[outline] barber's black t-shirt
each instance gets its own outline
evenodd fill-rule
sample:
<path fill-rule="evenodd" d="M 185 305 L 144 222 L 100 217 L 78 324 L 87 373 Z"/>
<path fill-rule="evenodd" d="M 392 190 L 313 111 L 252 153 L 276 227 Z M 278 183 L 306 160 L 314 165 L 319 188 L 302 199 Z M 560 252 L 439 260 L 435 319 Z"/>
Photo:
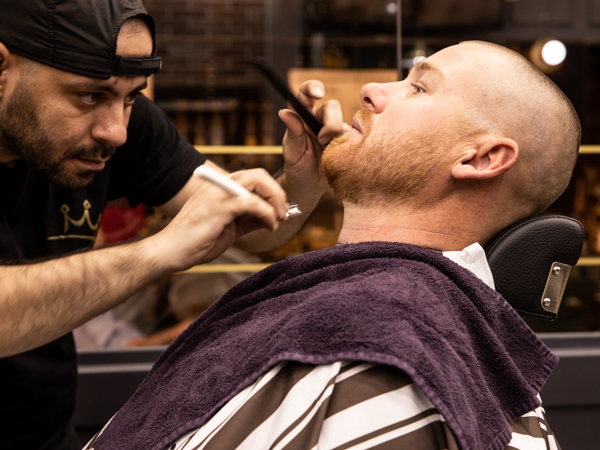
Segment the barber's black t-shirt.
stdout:
<path fill-rule="evenodd" d="M 20 161 L 12 168 L 0 166 L 0 264 L 22 263 L 41 258 L 47 258 L 89 248 L 94 242 L 103 209 L 108 201 L 126 196 L 131 206 L 141 203 L 154 206 L 167 202 L 185 185 L 196 167 L 207 159 L 194 150 L 177 131 L 163 112 L 143 96 L 139 96 L 134 105 L 128 130 L 128 139 L 89 186 L 78 190 L 68 190 L 55 187 Z M 70 333 L 53 342 L 28 352 L 0 360 L 0 449 L 37 449 L 68 450 L 79 448 L 70 422 L 75 400 L 77 370 L 75 349 L 72 334 Z"/>

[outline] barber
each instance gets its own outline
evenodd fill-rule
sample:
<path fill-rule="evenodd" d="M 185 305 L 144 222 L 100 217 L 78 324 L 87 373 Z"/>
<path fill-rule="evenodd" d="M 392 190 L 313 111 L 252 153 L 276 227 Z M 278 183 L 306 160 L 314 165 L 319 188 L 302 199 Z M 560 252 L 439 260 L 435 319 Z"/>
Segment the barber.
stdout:
<path fill-rule="evenodd" d="M 72 0 L 63 3 L 40 0 L 0 0 L 0 261 L 0 449 L 73 449 L 79 446 L 71 421 L 75 399 L 77 368 L 71 330 L 116 305 L 147 284 L 169 274 L 215 259 L 242 235 L 241 245 L 248 251 L 265 251 L 285 243 L 302 225 L 303 219 L 284 220 L 289 201 L 298 203 L 307 218 L 327 186 L 319 168 L 321 146 L 342 130 L 340 104 L 330 102 L 316 112 L 326 124 L 317 139 L 307 139 L 303 133 L 288 136 L 284 145 L 285 172 L 277 182 L 262 170 L 240 171 L 229 176 L 256 195 L 236 198 L 191 174 L 201 164 L 217 168 L 184 140 L 162 112 L 139 92 L 147 86 L 146 78 L 160 69 L 160 59 L 156 55 L 154 23 L 139 0 Z M 139 241 L 86 252 L 92 247 L 106 202 L 126 196 L 132 206 L 143 202 L 174 218 L 163 231 Z M 303 100 L 311 106 L 324 95 L 322 85 L 311 81 L 302 86 Z"/>

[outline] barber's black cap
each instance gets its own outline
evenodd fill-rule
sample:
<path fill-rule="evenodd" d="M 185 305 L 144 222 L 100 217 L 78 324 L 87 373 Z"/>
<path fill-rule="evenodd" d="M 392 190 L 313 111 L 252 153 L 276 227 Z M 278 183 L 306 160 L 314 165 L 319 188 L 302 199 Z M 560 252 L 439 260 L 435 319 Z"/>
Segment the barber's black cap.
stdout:
<path fill-rule="evenodd" d="M 162 60 L 156 56 L 155 29 L 153 19 L 146 11 L 140 0 L 0 0 L 0 40 L 11 52 L 32 60 L 66 71 L 93 78 L 107 79 L 114 75 L 119 76 L 148 76 L 159 71 Z M 153 38 L 153 53 L 149 58 L 125 58 L 116 54 L 117 39 L 122 25 L 127 19 L 138 15 L 147 23 Z"/>

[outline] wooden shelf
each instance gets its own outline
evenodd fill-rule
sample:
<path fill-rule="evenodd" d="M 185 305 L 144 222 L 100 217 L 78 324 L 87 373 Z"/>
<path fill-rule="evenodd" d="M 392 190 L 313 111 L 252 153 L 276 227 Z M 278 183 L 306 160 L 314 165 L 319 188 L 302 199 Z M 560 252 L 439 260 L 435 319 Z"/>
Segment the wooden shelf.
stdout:
<path fill-rule="evenodd" d="M 582 145 L 579 150 L 579 154 L 600 154 L 600 145 Z"/>
<path fill-rule="evenodd" d="M 212 146 L 195 146 L 196 150 L 204 154 L 282 154 L 282 146 Z"/>
<path fill-rule="evenodd" d="M 195 146 L 196 150 L 204 154 L 282 154 L 282 146 Z M 193 267 L 180 273 L 215 273 L 238 272 L 257 272 L 267 267 L 272 264 L 267 263 L 263 264 L 224 264 L 208 264 Z M 600 257 L 583 257 L 578 260 L 577 266 L 600 266 Z M 600 145 L 582 145 L 579 151 L 580 154 L 600 154 Z"/>
<path fill-rule="evenodd" d="M 263 145 L 255 146 L 212 146 L 209 145 L 205 146 L 195 146 L 196 150 L 204 154 L 282 154 L 282 146 L 261 146 Z M 600 154 L 600 145 L 584 145 L 580 147 L 579 154 Z"/>
<path fill-rule="evenodd" d="M 581 257 L 578 261 L 576 265 L 577 266 L 600 266 L 600 257 Z"/>
<path fill-rule="evenodd" d="M 259 263 L 255 264 L 208 264 L 196 266 L 184 271 L 178 273 L 217 273 L 240 272 L 251 272 L 253 273 L 262 270 L 271 265 L 271 263 Z"/>
<path fill-rule="evenodd" d="M 273 263 L 261 263 L 259 264 L 209 264 L 196 266 L 180 273 L 218 273 L 241 272 L 245 272 L 254 273 L 264 269 Z M 585 266 L 600 266 L 600 257 L 581 257 L 576 265 L 580 267 Z"/>

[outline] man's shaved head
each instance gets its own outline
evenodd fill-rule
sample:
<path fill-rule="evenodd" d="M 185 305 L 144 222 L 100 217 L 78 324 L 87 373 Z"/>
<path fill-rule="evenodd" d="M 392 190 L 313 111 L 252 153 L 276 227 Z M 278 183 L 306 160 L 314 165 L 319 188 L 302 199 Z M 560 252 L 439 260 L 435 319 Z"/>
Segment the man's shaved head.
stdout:
<path fill-rule="evenodd" d="M 513 168 L 505 176 L 512 182 L 508 185 L 506 209 L 513 221 L 538 213 L 554 202 L 567 186 L 577 158 L 581 137 L 581 129 L 578 117 L 571 103 L 561 90 L 546 76 L 519 54 L 499 45 L 477 41 L 470 41 L 459 44 L 466 49 L 472 49 L 471 57 L 478 60 L 481 76 L 475 78 L 473 91 L 469 93 L 472 110 L 466 112 L 470 121 L 481 130 L 513 139 L 519 146 L 519 158 Z"/>

